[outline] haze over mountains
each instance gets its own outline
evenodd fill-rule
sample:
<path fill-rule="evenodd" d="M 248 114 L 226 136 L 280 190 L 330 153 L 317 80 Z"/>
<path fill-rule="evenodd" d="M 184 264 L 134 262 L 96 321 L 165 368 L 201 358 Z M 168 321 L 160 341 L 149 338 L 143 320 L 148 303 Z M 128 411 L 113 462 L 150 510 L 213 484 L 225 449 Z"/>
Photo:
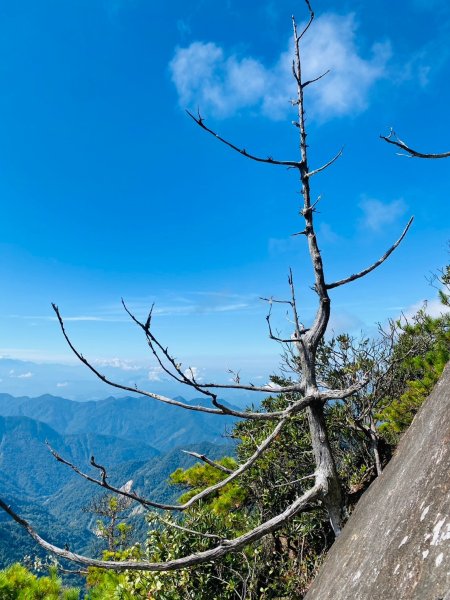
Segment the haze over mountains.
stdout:
<path fill-rule="evenodd" d="M 79 478 L 70 468 L 57 462 L 46 447 L 46 441 L 66 459 L 92 475 L 98 475 L 89 465 L 90 456 L 94 455 L 97 461 L 108 469 L 111 482 L 119 486 L 132 479 L 134 488 L 156 500 L 169 499 L 174 500 L 181 492 L 167 484 L 167 477 L 179 466 L 187 467 L 194 461 L 179 449 L 195 449 L 216 458 L 233 451 L 233 443 L 222 434 L 233 424 L 234 419 L 185 410 L 155 402 L 144 397 L 113 398 L 97 401 L 77 402 L 50 395 L 16 398 L 8 394 L 0 394 L 0 485 L 2 497 L 14 506 L 44 534 L 49 536 L 55 543 L 68 544 L 79 551 L 92 550 L 95 518 L 82 510 L 97 496 L 102 494 L 102 489 Z M 0 566 L 22 558 L 26 554 L 36 554 L 38 550 L 30 538 L 3 514 L 0 514 Z M 141 534 L 146 530 L 141 520 Z"/>
<path fill-rule="evenodd" d="M 100 400 L 112 393 L 112 388 L 96 377 L 92 372 L 79 362 L 63 363 L 58 360 L 54 362 L 46 362 L 13 358 L 0 355 L 0 391 L 16 396 L 37 396 L 48 393 L 79 401 Z M 171 397 L 180 396 L 189 397 L 193 391 L 178 383 L 164 373 L 160 367 L 151 365 L 148 361 L 132 361 L 115 358 L 94 361 L 94 365 L 109 379 L 120 384 L 147 390 Z M 247 361 L 239 364 L 240 375 L 248 382 L 259 384 L 270 381 L 268 374 L 272 371 L 278 360 L 277 355 L 274 364 L 261 364 L 261 360 Z M 228 390 L 225 399 L 238 406 L 244 407 L 263 398 L 263 394 L 242 390 Z M 230 376 L 228 369 L 229 363 L 219 361 L 220 365 L 216 368 L 206 370 L 198 368 L 199 377 L 223 383 L 229 382 Z M 119 398 L 128 394 L 114 387 L 114 394 Z"/>
<path fill-rule="evenodd" d="M 145 397 L 108 398 L 104 400 L 83 402 L 78 402 L 51 395 L 45 395 L 35 398 L 23 397 L 15 398 L 7 394 L 0 394 L 0 416 L 25 416 L 45 423 L 62 434 L 74 434 L 89 433 L 114 436 L 135 443 L 142 443 L 155 447 L 160 453 L 187 443 L 207 441 L 220 442 L 226 425 L 234 421 L 229 418 L 181 409 L 177 407 L 166 405 Z M 206 404 L 204 399 L 195 399 L 190 404 Z"/>

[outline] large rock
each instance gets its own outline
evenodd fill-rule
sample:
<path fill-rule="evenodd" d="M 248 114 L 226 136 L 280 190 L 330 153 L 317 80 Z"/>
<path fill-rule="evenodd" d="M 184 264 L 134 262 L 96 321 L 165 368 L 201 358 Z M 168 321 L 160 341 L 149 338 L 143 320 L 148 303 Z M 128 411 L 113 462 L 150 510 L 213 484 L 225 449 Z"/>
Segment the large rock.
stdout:
<path fill-rule="evenodd" d="M 450 600 L 450 363 L 439 382 L 403 437 L 394 456 L 381 476 L 374 482 L 363 496 L 335 544 L 307 595 L 305 600 Z"/>

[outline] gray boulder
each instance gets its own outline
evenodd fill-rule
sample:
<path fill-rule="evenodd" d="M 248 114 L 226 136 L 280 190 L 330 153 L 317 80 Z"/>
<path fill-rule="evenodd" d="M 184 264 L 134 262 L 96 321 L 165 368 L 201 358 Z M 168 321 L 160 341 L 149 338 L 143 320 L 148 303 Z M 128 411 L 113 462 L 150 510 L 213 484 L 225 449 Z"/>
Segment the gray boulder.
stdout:
<path fill-rule="evenodd" d="M 440 380 L 403 437 L 392 459 L 381 476 L 374 482 L 363 496 L 328 555 L 305 600 L 450 600 L 450 364 L 448 364 Z"/>

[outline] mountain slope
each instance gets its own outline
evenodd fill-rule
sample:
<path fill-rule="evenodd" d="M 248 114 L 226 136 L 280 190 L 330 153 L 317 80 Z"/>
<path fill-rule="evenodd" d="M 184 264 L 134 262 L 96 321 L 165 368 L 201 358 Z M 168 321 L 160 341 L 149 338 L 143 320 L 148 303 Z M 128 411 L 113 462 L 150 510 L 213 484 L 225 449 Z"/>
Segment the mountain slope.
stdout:
<path fill-rule="evenodd" d="M 132 460 L 145 460 L 157 455 L 158 451 L 144 444 L 97 434 L 61 435 L 46 424 L 27 417 L 0 417 L 0 471 L 9 477 L 21 491 L 32 497 L 50 495 L 57 491 L 74 473 L 62 467 L 51 455 L 46 445 L 46 441 L 68 460 L 76 464 L 89 464 L 90 455 L 94 454 L 108 466 L 110 466 Z"/>
<path fill-rule="evenodd" d="M 223 440 L 220 432 L 208 430 L 202 417 L 195 413 L 185 421 L 163 420 L 164 412 L 156 414 L 153 422 L 142 422 L 139 429 L 139 418 L 131 412 L 136 403 L 107 399 L 98 407 L 96 402 L 83 404 L 49 396 L 43 396 L 37 399 L 15 398 L 2 394 L 0 398 L 0 412 L 22 413 L 17 416 L 0 416 L 0 486 L 2 498 L 16 508 L 20 514 L 30 521 L 39 533 L 58 545 L 68 545 L 76 551 L 88 553 L 94 549 L 98 556 L 99 546 L 92 532 L 96 518 L 84 510 L 95 497 L 106 493 L 101 488 L 82 479 L 69 468 L 53 459 L 46 445 L 46 441 L 65 458 L 93 476 L 98 477 L 98 471 L 89 466 L 90 457 L 94 455 L 97 461 L 108 469 L 109 481 L 119 486 L 132 479 L 134 489 L 156 501 L 175 502 L 181 491 L 171 486 L 166 479 L 177 468 L 191 466 L 196 460 L 172 446 L 181 439 L 183 449 L 190 449 L 217 458 L 234 451 L 234 443 L 219 446 L 210 442 L 193 443 L 197 435 Z M 42 555 L 40 549 L 20 527 L 0 511 L 0 567 L 22 559 L 26 555 Z M 83 428 L 119 432 L 128 435 L 128 439 L 92 432 L 60 433 L 48 424 L 23 415 L 30 412 L 59 425 L 67 432 Z M 161 445 L 171 447 L 169 452 L 161 454 L 140 438 L 161 439 Z M 144 539 L 147 527 L 140 513 L 133 520 L 138 538 Z M 143 420 L 144 406 L 148 401 L 141 398 L 137 405 L 137 412 Z M 160 433 L 148 435 L 151 425 Z M 88 413 L 89 404 L 94 417 Z M 111 416 L 111 423 L 107 422 L 107 415 Z"/>
<path fill-rule="evenodd" d="M 41 421 L 61 433 L 67 434 L 90 433 L 108 435 L 135 442 L 142 442 L 164 452 L 184 444 L 206 442 L 222 443 L 224 428 L 230 428 L 235 421 L 233 417 L 225 417 L 187 410 L 161 403 L 145 397 L 108 398 L 104 400 L 84 402 L 77 402 L 49 395 L 32 398 L 25 397 L 15 398 L 7 394 L 0 394 L 0 416 L 25 416 Z M 196 399 L 191 404 L 205 404 L 204 400 Z"/>

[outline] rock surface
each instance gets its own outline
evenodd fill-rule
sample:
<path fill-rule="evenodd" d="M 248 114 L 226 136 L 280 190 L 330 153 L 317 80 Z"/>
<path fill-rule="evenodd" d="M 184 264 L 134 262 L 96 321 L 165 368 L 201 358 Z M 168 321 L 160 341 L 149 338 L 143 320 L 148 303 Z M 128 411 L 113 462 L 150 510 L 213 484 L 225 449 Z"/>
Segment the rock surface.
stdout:
<path fill-rule="evenodd" d="M 323 566 L 304 600 L 450 600 L 450 364 L 448 364 L 440 380 L 403 437 L 394 456 L 381 476 L 370 487 L 361 499 L 340 536 L 331 549 Z"/>

